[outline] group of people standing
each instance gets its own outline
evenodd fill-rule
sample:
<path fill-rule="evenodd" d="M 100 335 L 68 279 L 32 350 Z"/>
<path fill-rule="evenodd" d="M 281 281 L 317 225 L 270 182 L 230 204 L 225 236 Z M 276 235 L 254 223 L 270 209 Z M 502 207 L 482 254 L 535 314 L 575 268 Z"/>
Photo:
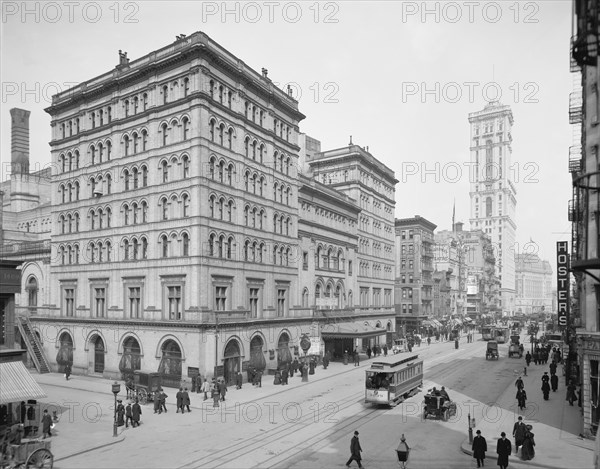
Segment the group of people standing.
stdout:
<path fill-rule="evenodd" d="M 117 426 L 121 426 L 125 425 L 127 429 L 131 423 L 132 429 L 140 425 L 140 420 L 142 413 L 142 409 L 137 398 L 134 403 L 128 402 L 126 406 L 123 405 L 122 400 L 117 400 Z"/>
<path fill-rule="evenodd" d="M 513 436 L 515 440 L 515 454 L 518 453 L 519 448 L 521 448 L 521 460 L 531 460 L 535 455 L 535 444 L 534 435 L 531 431 L 533 427 L 524 423 L 520 415 L 517 422 L 513 425 Z M 506 438 L 506 433 L 501 431 L 500 439 L 498 439 L 496 447 L 497 461 L 497 465 L 502 469 L 506 469 L 509 463 L 509 457 L 512 453 L 512 445 L 510 440 Z M 487 451 L 487 443 L 485 438 L 481 435 L 481 431 L 477 429 L 472 445 L 473 456 L 477 461 L 477 467 L 484 467 L 485 454 Z"/>

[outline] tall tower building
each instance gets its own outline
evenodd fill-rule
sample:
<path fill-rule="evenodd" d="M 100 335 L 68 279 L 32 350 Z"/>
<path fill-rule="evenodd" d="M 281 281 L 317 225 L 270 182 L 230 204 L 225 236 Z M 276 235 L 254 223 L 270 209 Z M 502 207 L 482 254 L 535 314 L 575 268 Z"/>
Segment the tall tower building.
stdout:
<path fill-rule="evenodd" d="M 512 135 L 513 116 L 510 107 L 496 102 L 490 102 L 480 111 L 469 114 L 469 122 L 471 126 L 470 171 L 471 230 L 481 230 L 490 236 L 497 262 L 496 267 L 501 286 L 501 309 L 504 313 L 513 314 L 515 307 L 515 282 L 516 196 L 517 192 L 513 178 L 514 172 L 511 164 L 512 154 Z"/>

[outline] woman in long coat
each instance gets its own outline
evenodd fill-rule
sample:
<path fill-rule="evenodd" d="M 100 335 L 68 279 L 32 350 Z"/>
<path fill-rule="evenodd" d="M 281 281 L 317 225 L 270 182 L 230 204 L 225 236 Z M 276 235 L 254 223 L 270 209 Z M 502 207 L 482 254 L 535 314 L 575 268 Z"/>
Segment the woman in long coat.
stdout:
<path fill-rule="evenodd" d="M 530 460 L 534 458 L 535 454 L 534 445 L 535 447 L 534 434 L 529 431 L 529 429 L 532 427 L 528 425 L 528 431 L 526 432 L 525 437 L 522 448 L 522 454 L 521 456 L 522 460 Z"/>

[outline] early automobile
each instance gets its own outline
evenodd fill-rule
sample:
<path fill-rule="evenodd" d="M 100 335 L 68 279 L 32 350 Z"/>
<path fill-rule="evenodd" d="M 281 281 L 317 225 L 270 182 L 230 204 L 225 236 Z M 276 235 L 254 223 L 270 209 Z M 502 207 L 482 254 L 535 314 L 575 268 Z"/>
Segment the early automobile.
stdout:
<path fill-rule="evenodd" d="M 511 338 L 511 342 L 509 346 L 508 356 L 513 357 L 522 358 L 523 352 L 522 354 L 522 349 L 520 345 L 520 339 L 519 335 L 511 335 L 510 340 Z"/>
<path fill-rule="evenodd" d="M 431 415 L 436 418 L 440 418 L 444 421 L 446 421 L 452 416 L 456 414 L 456 404 L 444 396 L 438 395 L 432 390 L 428 390 L 428 393 L 424 396 L 423 409 L 423 419 L 427 419 L 427 417 Z"/>
<path fill-rule="evenodd" d="M 496 359 L 496 361 L 499 357 L 498 348 L 498 343 L 495 341 L 488 341 L 487 344 L 486 356 L 486 360 L 491 359 Z"/>

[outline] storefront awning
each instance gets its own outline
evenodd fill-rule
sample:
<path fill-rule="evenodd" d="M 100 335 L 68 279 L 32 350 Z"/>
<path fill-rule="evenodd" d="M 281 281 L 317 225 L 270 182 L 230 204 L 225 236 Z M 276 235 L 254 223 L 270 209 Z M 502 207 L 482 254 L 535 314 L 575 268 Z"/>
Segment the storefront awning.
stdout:
<path fill-rule="evenodd" d="M 21 361 L 14 362 L 0 363 L 0 405 L 15 402 L 26 401 L 30 399 L 38 399 L 48 397 L 37 383 Z"/>
<path fill-rule="evenodd" d="M 442 328 L 443 326 L 443 324 L 439 321 L 436 319 L 432 319 L 432 321 L 434 325 L 434 327 Z"/>
<path fill-rule="evenodd" d="M 374 337 L 386 334 L 386 330 L 382 328 L 377 328 L 357 322 L 345 322 L 347 323 L 331 324 L 325 324 L 322 329 L 321 334 L 324 339 L 364 338 Z"/>

